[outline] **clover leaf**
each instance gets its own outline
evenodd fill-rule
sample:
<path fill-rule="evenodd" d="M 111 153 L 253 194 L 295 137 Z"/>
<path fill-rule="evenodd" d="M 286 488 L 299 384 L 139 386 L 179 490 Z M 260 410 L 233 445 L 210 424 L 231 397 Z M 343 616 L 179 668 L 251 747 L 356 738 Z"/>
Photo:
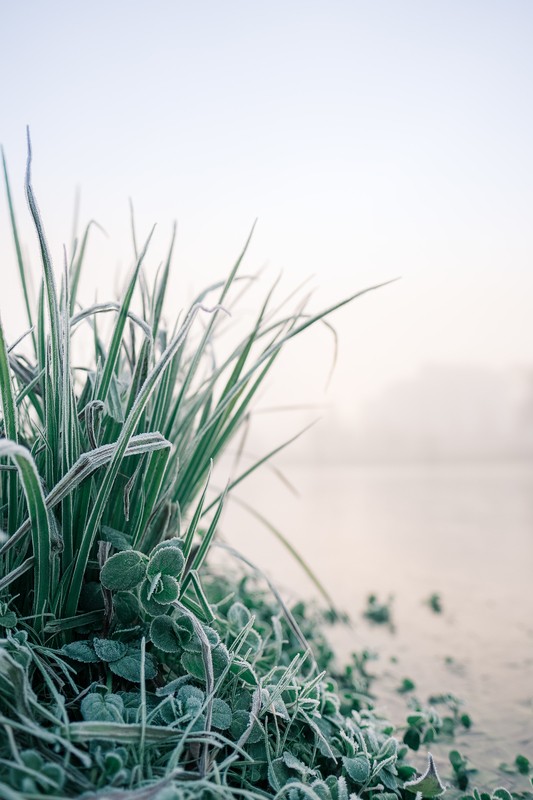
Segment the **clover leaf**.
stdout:
<path fill-rule="evenodd" d="M 140 611 L 139 601 L 134 593 L 129 591 L 121 591 L 113 594 L 113 607 L 116 618 L 123 625 L 133 625 L 139 617 Z"/>
<path fill-rule="evenodd" d="M 88 721 L 119 722 L 123 721 L 124 704 L 122 699 L 119 695 L 110 693 L 105 696 L 96 692 L 91 692 L 85 696 L 81 702 L 80 708 L 83 718 Z"/>
<path fill-rule="evenodd" d="M 115 591 L 120 591 L 132 589 L 140 584 L 144 578 L 146 573 L 146 558 L 143 554 L 133 550 L 126 550 L 117 553 L 107 560 L 102 569 L 100 575 L 101 583 L 108 589 Z"/>
<path fill-rule="evenodd" d="M 167 576 L 171 576 L 176 579 L 182 574 L 185 561 L 182 551 L 176 547 L 169 546 L 159 550 L 151 556 L 147 569 L 147 577 L 152 578 L 160 573 Z"/>
<path fill-rule="evenodd" d="M 257 721 L 253 722 L 252 715 L 247 711 L 243 710 L 233 711 L 230 731 L 234 739 L 237 740 L 251 727 L 249 735 L 247 739 L 247 744 L 253 744 L 264 740 L 264 732 L 262 726 Z"/>
<path fill-rule="evenodd" d="M 147 594 L 147 599 L 156 601 L 162 605 L 167 605 L 178 599 L 179 593 L 179 582 L 173 577 L 160 572 L 150 579 L 150 585 Z"/>
<path fill-rule="evenodd" d="M 353 758 L 345 757 L 343 759 L 343 765 L 349 777 L 357 784 L 362 785 L 369 779 L 371 769 L 368 757 L 363 753 L 358 753 Z"/>
<path fill-rule="evenodd" d="M 0 617 L 0 626 L 7 628 L 14 628 L 17 623 L 17 617 L 15 613 L 11 610 L 6 610 Z"/>
<path fill-rule="evenodd" d="M 183 642 L 183 648 L 189 652 L 201 653 L 201 642 L 190 622 L 187 618 L 183 619 L 184 628 L 186 625 L 191 631 L 191 636 Z M 220 642 L 220 638 L 217 632 L 212 627 L 205 625 L 203 625 L 204 632 L 211 648 L 215 648 Z M 186 624 L 188 620 L 189 625 Z"/>
<path fill-rule="evenodd" d="M 251 617 L 250 611 L 240 602 L 236 602 L 231 605 L 226 616 L 231 627 L 239 631 L 245 627 L 249 621 Z"/>
<path fill-rule="evenodd" d="M 214 727 L 223 730 L 230 728 L 232 721 L 232 712 L 230 706 L 225 701 L 220 698 L 214 698 L 212 705 L 212 723 Z"/>
<path fill-rule="evenodd" d="M 108 662 L 114 662 L 126 655 L 127 651 L 127 645 L 122 642 L 115 640 L 95 638 L 93 642 L 94 649 L 100 660 Z"/>
<path fill-rule="evenodd" d="M 119 659 L 109 663 L 109 667 L 113 673 L 133 683 L 141 683 L 141 650 L 130 647 L 126 655 Z M 145 679 L 148 680 L 155 678 L 157 671 L 156 661 L 151 654 L 145 654 L 145 661 L 144 665 Z"/>
<path fill-rule="evenodd" d="M 140 600 L 142 607 L 147 614 L 154 617 L 161 615 L 170 608 L 170 602 L 158 602 L 151 594 L 151 582 L 148 580 L 144 580 L 141 585 L 139 595 Z"/>
<path fill-rule="evenodd" d="M 170 616 L 161 615 L 154 618 L 151 624 L 150 631 L 150 637 L 154 645 L 165 653 L 175 653 L 182 650 L 182 638 L 180 635 L 180 629 L 175 621 Z M 187 630 L 182 632 L 188 636 Z"/>
<path fill-rule="evenodd" d="M 123 551 L 132 549 L 132 537 L 126 533 L 104 525 L 102 528 L 102 540 L 111 543 L 116 550 Z"/>
<path fill-rule="evenodd" d="M 87 640 L 83 640 L 64 645 L 61 649 L 61 652 L 73 660 L 85 663 L 95 663 L 99 661 L 99 657 L 96 653 L 92 643 Z"/>

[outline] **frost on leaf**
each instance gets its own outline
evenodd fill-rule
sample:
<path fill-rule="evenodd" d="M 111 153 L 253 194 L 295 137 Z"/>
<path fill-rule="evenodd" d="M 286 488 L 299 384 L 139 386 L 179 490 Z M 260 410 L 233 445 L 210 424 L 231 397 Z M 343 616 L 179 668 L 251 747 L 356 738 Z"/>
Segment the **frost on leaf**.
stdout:
<path fill-rule="evenodd" d="M 118 722 L 123 722 L 124 704 L 122 698 L 118 695 L 110 693 L 105 695 L 93 692 L 86 695 L 81 702 L 80 710 L 83 717 L 87 721 Z"/>
<path fill-rule="evenodd" d="M 410 781 L 404 782 L 404 788 L 413 793 L 420 793 L 423 798 L 434 798 L 442 795 L 445 791 L 445 787 L 442 783 L 438 774 L 436 768 L 432 755 L 428 752 L 428 766 L 425 772 L 420 776 Z"/>
<path fill-rule="evenodd" d="M 101 583 L 108 589 L 114 591 L 122 591 L 131 589 L 137 586 L 143 579 L 146 573 L 146 568 L 145 557 L 139 552 L 132 550 L 128 550 L 117 553 L 107 560 L 102 569 L 100 575 Z"/>

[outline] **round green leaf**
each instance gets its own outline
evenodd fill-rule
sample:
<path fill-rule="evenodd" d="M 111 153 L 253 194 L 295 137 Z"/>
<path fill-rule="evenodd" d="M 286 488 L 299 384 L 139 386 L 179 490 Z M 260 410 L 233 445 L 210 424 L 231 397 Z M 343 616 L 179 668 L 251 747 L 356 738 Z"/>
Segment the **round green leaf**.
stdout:
<path fill-rule="evenodd" d="M 182 623 L 186 628 L 192 632 L 189 638 L 183 641 L 183 646 L 185 650 L 192 652 L 201 653 L 201 643 L 189 620 L 182 618 Z M 211 626 L 204 625 L 203 628 L 211 648 L 215 648 L 220 642 L 220 638 L 217 632 Z"/>
<path fill-rule="evenodd" d="M 61 652 L 73 660 L 85 663 L 95 663 L 99 661 L 99 658 L 90 642 L 86 640 L 66 644 L 61 648 Z"/>
<path fill-rule="evenodd" d="M 123 768 L 124 764 L 123 757 L 122 759 L 121 754 L 114 751 L 108 751 L 105 755 L 104 764 L 104 768 L 107 776 L 114 776 L 119 770 Z"/>
<path fill-rule="evenodd" d="M 94 649 L 100 660 L 108 662 L 116 661 L 126 655 L 127 651 L 127 645 L 122 642 L 115 640 L 94 638 L 93 643 Z"/>
<path fill-rule="evenodd" d="M 249 610 L 240 602 L 234 602 L 228 611 L 227 618 L 231 627 L 239 631 L 247 625 L 251 617 Z"/>
<path fill-rule="evenodd" d="M 232 736 L 236 740 L 240 738 L 248 728 L 252 722 L 252 716 L 248 711 L 240 710 L 233 713 L 232 717 L 231 732 Z M 247 742 L 248 745 L 256 743 L 264 740 L 264 731 L 260 723 L 254 720 Z"/>
<path fill-rule="evenodd" d="M 113 595 L 113 607 L 116 618 L 121 624 L 126 626 L 134 624 L 139 619 L 140 610 L 139 601 L 133 592 L 122 591 L 124 592 L 118 592 Z"/>
<path fill-rule="evenodd" d="M 112 528 L 108 526 L 102 526 L 102 540 L 111 543 L 116 550 L 121 551 L 132 549 L 132 537 L 121 531 Z"/>
<path fill-rule="evenodd" d="M 262 644 L 262 639 L 260 635 L 252 627 L 248 632 L 243 644 L 243 648 L 245 651 L 249 649 L 254 654 L 258 653 L 261 648 Z"/>
<path fill-rule="evenodd" d="M 178 628 L 175 622 L 169 616 L 161 615 L 154 618 L 151 624 L 150 631 L 150 637 L 154 645 L 166 653 L 175 653 L 181 651 L 182 647 Z"/>
<path fill-rule="evenodd" d="M 105 696 L 95 692 L 86 695 L 81 702 L 80 708 L 83 718 L 88 721 L 121 722 L 123 721 L 124 704 L 122 698 L 115 694 L 110 693 Z"/>
<path fill-rule="evenodd" d="M 158 616 L 162 614 L 170 608 L 170 603 L 165 604 L 157 602 L 153 597 L 149 597 L 150 589 L 150 580 L 144 580 L 141 586 L 139 594 L 141 604 L 146 613 L 147 613 L 151 616 Z"/>
<path fill-rule="evenodd" d="M 366 755 L 361 753 L 352 758 L 344 757 L 343 762 L 344 767 L 349 777 L 357 784 L 362 785 L 367 781 L 370 775 L 370 763 Z"/>
<path fill-rule="evenodd" d="M 26 750 L 21 753 L 21 760 L 25 766 L 33 770 L 38 771 L 42 770 L 43 762 L 43 757 L 38 751 L 34 750 Z"/>
<path fill-rule="evenodd" d="M 508 790 L 502 787 L 496 789 L 493 793 L 493 798 L 496 798 L 496 800 L 512 800 L 512 796 Z"/>
<path fill-rule="evenodd" d="M 282 787 L 286 785 L 291 777 L 293 777 L 284 762 L 283 758 L 279 757 L 271 762 L 268 769 L 268 779 L 271 786 L 275 791 L 280 791 Z"/>
<path fill-rule="evenodd" d="M 165 724 L 169 725 L 173 724 L 176 720 L 178 715 L 177 714 L 175 704 L 172 697 L 167 702 L 163 704 L 158 712 L 162 719 Z"/>
<path fill-rule="evenodd" d="M 230 728 L 232 721 L 232 712 L 230 706 L 223 700 L 219 698 L 214 698 L 212 706 L 212 723 L 214 727 L 223 730 Z"/>
<path fill-rule="evenodd" d="M 43 766 L 41 771 L 43 776 L 45 776 L 51 780 L 55 783 L 57 789 L 61 789 L 64 785 L 66 778 L 66 774 L 61 765 L 57 764 L 49 763 Z"/>
<path fill-rule="evenodd" d="M 148 566 L 147 571 L 148 578 L 152 578 L 159 573 L 178 579 L 182 572 L 185 561 L 182 551 L 176 547 L 168 547 L 161 549 L 151 556 Z"/>
<path fill-rule="evenodd" d="M 109 664 L 111 671 L 115 674 L 131 682 L 138 683 L 141 681 L 141 651 L 132 649 L 122 658 Z M 151 654 L 145 654 L 145 679 L 148 680 L 155 678 L 157 670 L 155 660 Z"/>
<path fill-rule="evenodd" d="M 186 684 L 179 689 L 177 693 L 176 698 L 181 705 L 189 712 L 194 708 L 198 709 L 204 704 L 205 696 L 204 692 L 197 687 L 190 684 Z"/>
<path fill-rule="evenodd" d="M 403 742 L 410 748 L 415 751 L 419 750 L 420 744 L 420 733 L 414 728 L 410 726 L 405 733 L 403 738 Z"/>
<path fill-rule="evenodd" d="M 156 584 L 155 590 L 153 592 L 151 598 L 162 605 L 166 605 L 178 599 L 179 593 L 179 584 L 177 580 L 169 575 L 161 574 Z"/>
<path fill-rule="evenodd" d="M 107 588 L 113 591 L 119 591 L 131 589 L 135 587 L 144 579 L 146 571 L 146 560 L 144 555 L 134 550 L 129 550 L 117 553 L 107 560 L 102 569 L 100 575 L 101 582 Z"/>
<path fill-rule="evenodd" d="M 202 655 L 199 653 L 184 652 L 181 658 L 182 665 L 187 672 L 194 677 L 200 680 L 205 680 L 205 670 Z"/>
<path fill-rule="evenodd" d="M 162 550 L 168 548 L 183 549 L 183 539 L 176 537 L 172 537 L 174 538 L 167 539 L 157 544 L 152 550 L 149 557 L 153 557 L 157 553 Z"/>
<path fill-rule="evenodd" d="M 7 628 L 12 628 L 16 626 L 17 622 L 17 617 L 15 613 L 11 610 L 7 610 L 0 618 L 0 626 Z"/>

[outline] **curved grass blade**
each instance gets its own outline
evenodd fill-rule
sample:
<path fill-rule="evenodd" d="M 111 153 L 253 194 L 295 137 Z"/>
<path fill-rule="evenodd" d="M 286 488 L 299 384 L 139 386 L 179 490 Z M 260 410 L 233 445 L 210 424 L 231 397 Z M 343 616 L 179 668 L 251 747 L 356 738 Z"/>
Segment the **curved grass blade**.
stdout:
<path fill-rule="evenodd" d="M 82 455 L 69 471 L 56 485 L 46 497 L 45 502 L 48 509 L 52 509 L 73 491 L 76 487 L 96 470 L 108 463 L 112 458 L 117 444 L 107 444 Z M 139 434 L 131 437 L 128 446 L 125 451 L 124 457 L 139 455 L 159 449 L 171 447 L 170 443 L 159 434 Z M 32 521 L 28 518 L 0 549 L 0 556 L 4 554 L 17 544 L 30 529 Z"/>
<path fill-rule="evenodd" d="M 85 309 L 72 317 L 70 322 L 71 328 L 76 327 L 83 320 L 96 314 L 104 313 L 112 311 L 120 312 L 121 308 L 120 304 L 116 302 L 103 303 L 95 304 Z M 139 316 L 130 310 L 127 310 L 127 317 L 140 327 L 147 339 L 152 339 L 152 334 L 150 326 Z"/>
<path fill-rule="evenodd" d="M 46 291 L 50 324 L 52 377 L 54 382 L 54 388 L 58 388 L 61 384 L 60 380 L 61 370 L 60 325 L 60 314 L 55 280 L 52 263 L 39 210 L 35 199 L 31 182 L 31 174 L 32 152 L 29 128 L 27 128 L 27 145 L 28 153 L 25 186 L 27 199 L 39 241 Z"/>
<path fill-rule="evenodd" d="M 6 456 L 13 460 L 18 469 L 27 504 L 32 534 L 33 551 L 35 560 L 34 569 L 34 582 L 35 592 L 33 605 L 37 628 L 42 627 L 40 618 L 49 604 L 51 563 L 50 533 L 48 517 L 44 496 L 33 458 L 27 449 L 11 441 L 0 441 L 0 457 Z"/>
<path fill-rule="evenodd" d="M 12 231 L 16 254 L 17 261 L 27 316 L 31 332 L 34 349 L 35 354 L 37 351 L 37 346 L 34 327 L 30 298 L 30 279 L 23 259 L 15 216 L 13 204 L 4 151 L 2 146 L 1 151 L 6 192 L 10 217 Z"/>
<path fill-rule="evenodd" d="M 0 591 L 2 591 L 8 586 L 31 569 L 34 564 L 34 557 L 31 556 L 20 565 L 4 576 L 0 580 Z"/>
<path fill-rule="evenodd" d="M 5 434 L 6 438 L 16 443 L 18 442 L 18 431 L 16 407 L 9 366 L 9 360 L 3 326 L 0 317 L 0 398 L 2 409 Z M 8 492 L 8 533 L 13 533 L 16 527 L 18 499 L 17 475 L 14 473 L 7 476 Z"/>

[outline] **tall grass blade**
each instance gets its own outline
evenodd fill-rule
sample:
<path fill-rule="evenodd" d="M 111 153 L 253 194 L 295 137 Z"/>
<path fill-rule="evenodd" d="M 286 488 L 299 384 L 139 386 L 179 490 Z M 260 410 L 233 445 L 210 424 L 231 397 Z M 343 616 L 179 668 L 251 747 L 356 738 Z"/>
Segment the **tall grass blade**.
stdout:
<path fill-rule="evenodd" d="M 37 353 L 37 346 L 34 328 L 33 318 L 30 299 L 30 277 L 23 259 L 16 221 L 12 197 L 5 156 L 3 147 L 0 147 L 1 151 L 6 192 L 10 217 L 12 231 L 16 254 L 17 262 L 27 316 L 30 329 L 32 329 L 32 339 L 35 353 Z"/>
<path fill-rule="evenodd" d="M 0 457 L 8 457 L 13 460 L 19 471 L 21 481 L 26 499 L 31 529 L 35 569 L 34 567 L 35 590 L 33 609 L 37 630 L 42 627 L 41 615 L 45 612 L 49 603 L 51 563 L 51 541 L 48 517 L 44 496 L 33 458 L 27 449 L 13 442 L 5 440 L 0 442 Z"/>
<path fill-rule="evenodd" d="M 96 394 L 96 399 L 104 401 L 106 400 L 112 377 L 116 369 L 119 354 L 124 330 L 128 316 L 128 311 L 138 279 L 140 269 L 152 237 L 155 227 L 150 233 L 137 262 L 125 293 L 113 333 L 108 353 L 105 361 L 104 368 L 98 387 Z"/>
<path fill-rule="evenodd" d="M 98 228 L 104 233 L 103 228 L 94 220 L 90 220 L 85 229 L 81 242 L 79 252 L 72 266 L 69 277 L 71 286 L 69 311 L 72 317 L 76 304 L 79 282 L 86 251 L 90 229 L 93 225 Z"/>
<path fill-rule="evenodd" d="M 177 398 L 170 422 L 171 426 L 182 404 L 184 396 L 189 388 L 196 373 L 212 333 L 217 317 L 215 313 L 207 325 L 204 335 L 196 348 L 188 370 Z M 243 248 L 227 279 L 223 285 L 222 291 L 219 300 L 219 304 L 221 308 L 228 293 L 246 253 L 252 237 L 255 226 L 255 222 Z"/>
<path fill-rule="evenodd" d="M 188 559 L 191 550 L 192 544 L 197 527 L 201 517 L 211 474 L 213 466 L 212 460 L 210 460 L 208 472 L 204 488 L 196 507 L 194 514 L 188 527 L 187 533 L 184 541 L 183 550 L 185 558 Z"/>
<path fill-rule="evenodd" d="M 197 552 L 192 562 L 191 568 L 184 580 L 184 589 L 190 580 L 190 574 L 194 572 L 198 572 L 207 554 L 212 541 L 216 532 L 219 519 L 222 512 L 227 493 L 227 489 L 220 499 L 214 516 L 201 542 Z"/>
<path fill-rule="evenodd" d="M 16 443 L 18 442 L 18 431 L 16 406 L 11 379 L 8 354 L 2 322 L 0 317 L 0 399 L 2 407 L 4 430 L 4 434 L 6 438 Z M 17 473 L 12 473 L 5 477 L 8 487 L 8 532 L 12 534 L 16 527 L 16 521 L 18 500 Z"/>
<path fill-rule="evenodd" d="M 169 274 L 176 237 L 177 229 L 176 223 L 174 223 L 172 233 L 171 241 L 167 257 L 161 278 L 158 285 L 157 290 L 154 294 L 154 300 L 152 312 L 152 334 L 155 341 L 159 328 L 164 301 L 167 289 Z"/>
<path fill-rule="evenodd" d="M 62 364 L 60 342 L 60 315 L 53 267 L 47 244 L 41 217 L 34 195 L 31 180 L 31 174 L 32 152 L 30 134 L 28 128 L 27 133 L 27 144 L 28 150 L 25 189 L 30 210 L 38 237 L 41 254 L 48 306 L 51 338 L 51 347 L 52 379 L 55 383 L 56 390 L 61 384 L 61 368 Z"/>

